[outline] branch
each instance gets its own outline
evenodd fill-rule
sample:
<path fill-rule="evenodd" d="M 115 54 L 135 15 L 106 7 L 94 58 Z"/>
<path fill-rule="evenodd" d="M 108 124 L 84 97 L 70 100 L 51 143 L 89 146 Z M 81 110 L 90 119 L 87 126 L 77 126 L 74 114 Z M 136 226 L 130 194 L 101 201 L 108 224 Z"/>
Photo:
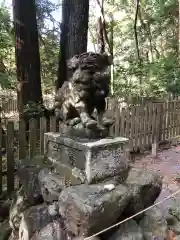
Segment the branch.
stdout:
<path fill-rule="evenodd" d="M 108 37 L 108 34 L 106 28 L 106 24 L 104 11 L 103 0 L 101 5 L 100 0 L 97 0 L 97 4 L 99 5 L 101 11 L 102 23 L 104 35 L 105 40 L 108 46 L 110 54 L 113 56 L 113 54 L 110 44 Z"/>

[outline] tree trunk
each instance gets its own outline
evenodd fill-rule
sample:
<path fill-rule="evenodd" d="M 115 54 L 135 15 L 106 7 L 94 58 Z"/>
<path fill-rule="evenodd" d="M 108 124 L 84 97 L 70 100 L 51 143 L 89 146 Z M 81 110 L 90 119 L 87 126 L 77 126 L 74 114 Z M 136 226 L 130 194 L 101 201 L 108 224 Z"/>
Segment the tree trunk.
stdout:
<path fill-rule="evenodd" d="M 60 43 L 59 59 L 58 74 L 57 72 L 56 90 L 58 90 L 63 84 L 65 80 L 66 82 L 67 78 L 67 73 L 66 62 L 67 56 L 66 58 L 67 52 L 67 45 L 68 47 L 67 40 L 68 33 L 69 19 L 69 9 L 67 6 L 67 0 L 62 0 L 62 19 L 61 26 Z"/>
<path fill-rule="evenodd" d="M 80 54 L 87 51 L 87 38 L 88 30 L 89 8 L 89 0 L 63 0 L 62 9 L 62 22 L 60 46 L 60 54 L 58 74 L 58 78 L 56 86 L 57 88 L 61 87 L 65 80 L 66 81 L 70 76 L 71 78 L 71 72 L 67 72 L 66 61 L 67 60 L 77 54 Z"/>
<path fill-rule="evenodd" d="M 40 58 L 39 49 L 38 34 L 36 17 L 36 13 L 35 0 L 13 0 L 13 10 L 15 31 L 16 43 L 16 57 L 17 73 L 18 87 L 19 113 L 21 114 L 25 105 L 29 102 L 36 103 L 42 103 L 42 92 L 41 88 L 40 67 Z"/>
<path fill-rule="evenodd" d="M 178 55 L 180 60 L 180 0 L 178 1 L 179 13 L 179 19 L 178 24 L 179 22 L 178 31 L 178 49 L 179 47 L 178 52 L 179 54 Z"/>
<path fill-rule="evenodd" d="M 112 12 L 110 17 L 111 19 L 110 35 L 110 50 L 113 61 L 111 67 L 111 93 L 113 97 L 114 93 L 114 19 L 113 14 Z M 112 6 L 114 6 L 114 0 L 112 2 Z"/>

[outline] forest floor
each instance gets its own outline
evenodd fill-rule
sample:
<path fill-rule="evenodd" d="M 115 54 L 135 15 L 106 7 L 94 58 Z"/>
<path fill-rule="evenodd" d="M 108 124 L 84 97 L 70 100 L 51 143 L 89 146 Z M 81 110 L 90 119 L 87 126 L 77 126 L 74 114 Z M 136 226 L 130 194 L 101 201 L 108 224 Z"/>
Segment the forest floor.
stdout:
<path fill-rule="evenodd" d="M 133 164 L 136 168 L 140 168 L 146 170 L 154 171 L 160 174 L 163 178 L 163 187 L 161 193 L 156 202 L 160 201 L 167 197 L 171 194 L 179 190 L 180 190 L 180 144 L 167 149 L 163 149 L 163 148 L 159 149 L 159 150 L 156 157 L 155 158 L 151 156 L 151 153 L 148 153 L 136 156 L 134 159 Z M 164 209 L 171 200 L 171 199 L 165 202 L 160 206 Z M 180 193 L 179 193 L 173 198 L 176 199 L 180 199 Z"/>

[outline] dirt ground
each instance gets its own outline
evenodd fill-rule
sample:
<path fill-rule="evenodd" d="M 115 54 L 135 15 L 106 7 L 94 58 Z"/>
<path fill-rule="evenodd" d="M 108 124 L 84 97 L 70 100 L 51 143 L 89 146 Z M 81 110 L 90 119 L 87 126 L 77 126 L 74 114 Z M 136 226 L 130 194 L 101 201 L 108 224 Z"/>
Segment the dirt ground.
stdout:
<path fill-rule="evenodd" d="M 140 155 L 135 157 L 133 164 L 136 168 L 139 168 L 147 170 L 155 171 L 160 174 L 163 178 L 163 188 L 159 197 L 156 201 L 157 202 L 167 197 L 171 194 L 179 190 L 180 188 L 180 144 L 167 149 L 163 149 L 162 147 L 159 151 L 158 150 L 157 157 L 153 158 L 150 152 L 144 155 Z M 172 201 L 167 199 L 166 203 L 161 204 L 161 207 L 165 209 L 169 201 Z M 180 193 L 179 193 L 173 198 L 176 199 L 180 199 Z"/>

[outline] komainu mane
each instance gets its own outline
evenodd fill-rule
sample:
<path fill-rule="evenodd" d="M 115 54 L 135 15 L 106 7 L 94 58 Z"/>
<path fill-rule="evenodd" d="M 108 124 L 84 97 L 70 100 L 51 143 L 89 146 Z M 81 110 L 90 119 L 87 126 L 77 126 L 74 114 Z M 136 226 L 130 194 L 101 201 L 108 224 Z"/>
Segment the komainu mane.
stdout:
<path fill-rule="evenodd" d="M 69 125 L 73 126 L 81 122 L 85 128 L 92 129 L 103 129 L 112 124 L 113 121 L 104 117 L 105 110 L 106 106 L 106 102 L 105 100 L 109 93 L 110 81 L 110 73 L 107 71 L 109 66 L 111 65 L 111 59 L 108 55 L 104 53 L 103 54 L 97 53 L 87 52 L 80 55 L 77 55 L 70 59 L 67 63 L 68 68 L 72 70 L 73 72 L 72 78 L 65 82 L 61 88 L 59 89 L 55 98 L 55 108 L 56 116 L 57 120 L 60 120 Z M 95 118 L 93 115 L 95 108 L 97 113 Z"/>

